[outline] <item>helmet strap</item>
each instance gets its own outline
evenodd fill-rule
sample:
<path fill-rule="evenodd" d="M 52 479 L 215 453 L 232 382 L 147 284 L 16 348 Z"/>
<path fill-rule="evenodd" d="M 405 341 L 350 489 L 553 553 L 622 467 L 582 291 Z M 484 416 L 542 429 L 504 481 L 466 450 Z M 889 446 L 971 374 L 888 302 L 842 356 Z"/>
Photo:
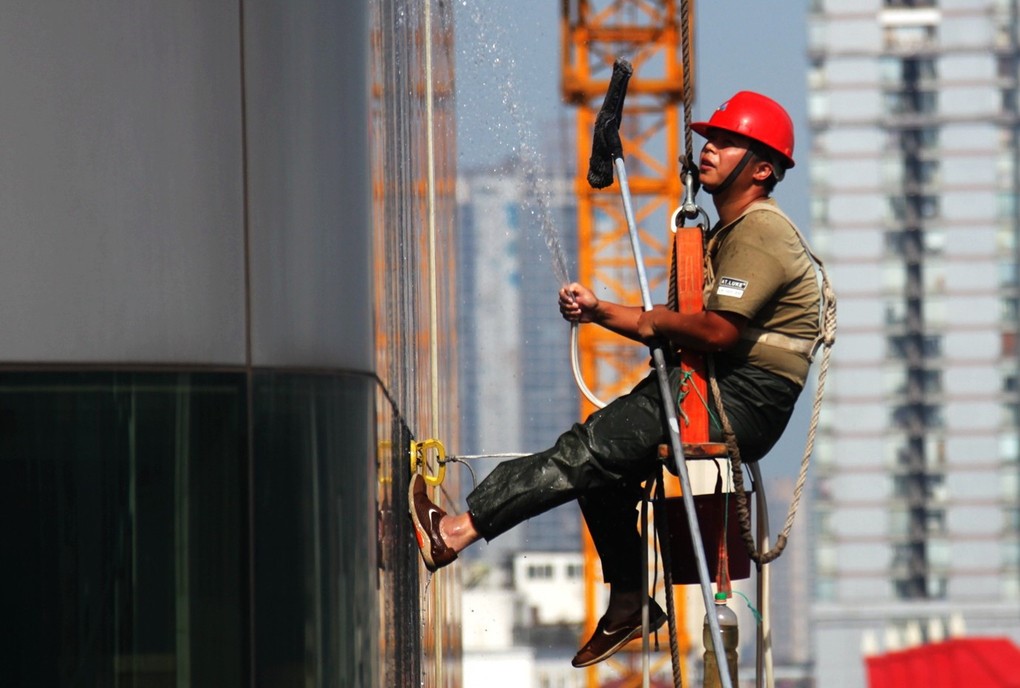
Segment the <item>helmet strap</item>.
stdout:
<path fill-rule="evenodd" d="M 750 161 L 754 154 L 752 150 L 748 149 L 742 158 L 727 177 L 719 185 L 714 188 L 703 187 L 706 192 L 713 196 L 723 192 L 734 182 L 736 178 L 742 171 Z"/>

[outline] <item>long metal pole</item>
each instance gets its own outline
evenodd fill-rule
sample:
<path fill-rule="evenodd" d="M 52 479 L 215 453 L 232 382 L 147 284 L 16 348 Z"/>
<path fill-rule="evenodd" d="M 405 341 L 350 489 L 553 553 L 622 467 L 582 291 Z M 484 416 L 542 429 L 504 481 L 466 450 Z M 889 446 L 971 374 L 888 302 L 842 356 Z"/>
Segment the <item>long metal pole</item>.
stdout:
<path fill-rule="evenodd" d="M 771 577 L 770 563 L 761 565 L 757 578 L 757 602 L 761 620 L 758 625 L 756 663 L 756 688 L 774 688 L 774 681 L 772 649 L 770 597 Z M 747 464 L 755 487 L 755 494 L 757 529 L 757 535 L 760 551 L 767 552 L 771 548 L 767 502 L 758 461 Z"/>
<path fill-rule="evenodd" d="M 687 517 L 708 621 L 723 688 L 733 688 L 718 620 L 714 611 L 714 600 L 707 562 L 697 517 L 691 486 L 679 433 L 679 424 L 675 408 L 671 402 L 672 398 L 664 354 L 660 346 L 650 348 L 657 375 L 663 407 L 667 419 L 676 470 L 681 483 L 682 497 Z M 642 298 L 642 305 L 645 311 L 652 311 L 652 303 L 635 221 L 625 166 L 622 158 L 614 157 L 614 164 L 620 185 L 626 219 L 637 269 Z"/>

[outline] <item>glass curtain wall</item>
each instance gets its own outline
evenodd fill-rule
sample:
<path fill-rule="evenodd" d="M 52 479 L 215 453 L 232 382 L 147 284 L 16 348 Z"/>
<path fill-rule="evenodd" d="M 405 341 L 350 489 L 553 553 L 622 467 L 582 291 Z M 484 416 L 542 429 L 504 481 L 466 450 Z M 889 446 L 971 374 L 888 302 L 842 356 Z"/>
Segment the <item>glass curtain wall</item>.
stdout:
<path fill-rule="evenodd" d="M 239 685 L 244 672 L 245 604 L 246 532 L 245 400 L 244 377 L 234 374 L 44 372 L 0 374 L 0 501 L 6 516 L 0 520 L 5 550 L 3 609 L 4 686 L 189 685 Z"/>
<path fill-rule="evenodd" d="M 375 639 L 371 633 L 351 634 L 350 629 L 375 628 L 373 591 L 358 570 L 375 562 L 375 534 L 363 526 L 374 521 L 375 497 L 366 492 L 374 427 L 375 380 L 364 376 L 255 373 L 250 388 L 244 372 L 8 372 L 0 374 L 0 528 L 5 546 L 0 640 L 5 657 L 0 684 L 7 686 L 216 686 L 375 685 Z"/>

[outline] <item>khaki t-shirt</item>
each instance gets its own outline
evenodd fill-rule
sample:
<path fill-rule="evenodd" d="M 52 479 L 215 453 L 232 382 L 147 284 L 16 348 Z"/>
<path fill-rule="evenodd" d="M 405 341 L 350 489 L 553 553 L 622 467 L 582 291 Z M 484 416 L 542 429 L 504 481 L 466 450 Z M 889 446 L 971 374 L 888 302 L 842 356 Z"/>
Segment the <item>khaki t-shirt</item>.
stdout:
<path fill-rule="evenodd" d="M 801 340 L 814 340 L 819 330 L 820 293 L 814 267 L 799 239 L 796 230 L 782 214 L 763 209 L 752 209 L 740 218 L 714 232 L 707 246 L 714 271 L 714 281 L 706 293 L 706 310 L 732 312 L 748 318 L 748 327 L 777 333 Z M 810 365 L 807 355 L 783 347 L 742 339 L 724 354 L 777 374 L 804 386 Z M 775 200 L 769 199 L 761 202 L 775 206 Z"/>

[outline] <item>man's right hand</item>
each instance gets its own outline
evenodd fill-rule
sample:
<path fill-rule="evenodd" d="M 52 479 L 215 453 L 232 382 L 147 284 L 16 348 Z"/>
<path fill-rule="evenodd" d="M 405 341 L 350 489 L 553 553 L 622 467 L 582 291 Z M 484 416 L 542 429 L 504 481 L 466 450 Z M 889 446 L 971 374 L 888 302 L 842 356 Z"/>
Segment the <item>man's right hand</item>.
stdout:
<path fill-rule="evenodd" d="M 576 282 L 562 288 L 559 292 L 559 309 L 564 319 L 571 322 L 589 323 L 595 320 L 599 304 L 599 300 L 590 289 Z"/>

